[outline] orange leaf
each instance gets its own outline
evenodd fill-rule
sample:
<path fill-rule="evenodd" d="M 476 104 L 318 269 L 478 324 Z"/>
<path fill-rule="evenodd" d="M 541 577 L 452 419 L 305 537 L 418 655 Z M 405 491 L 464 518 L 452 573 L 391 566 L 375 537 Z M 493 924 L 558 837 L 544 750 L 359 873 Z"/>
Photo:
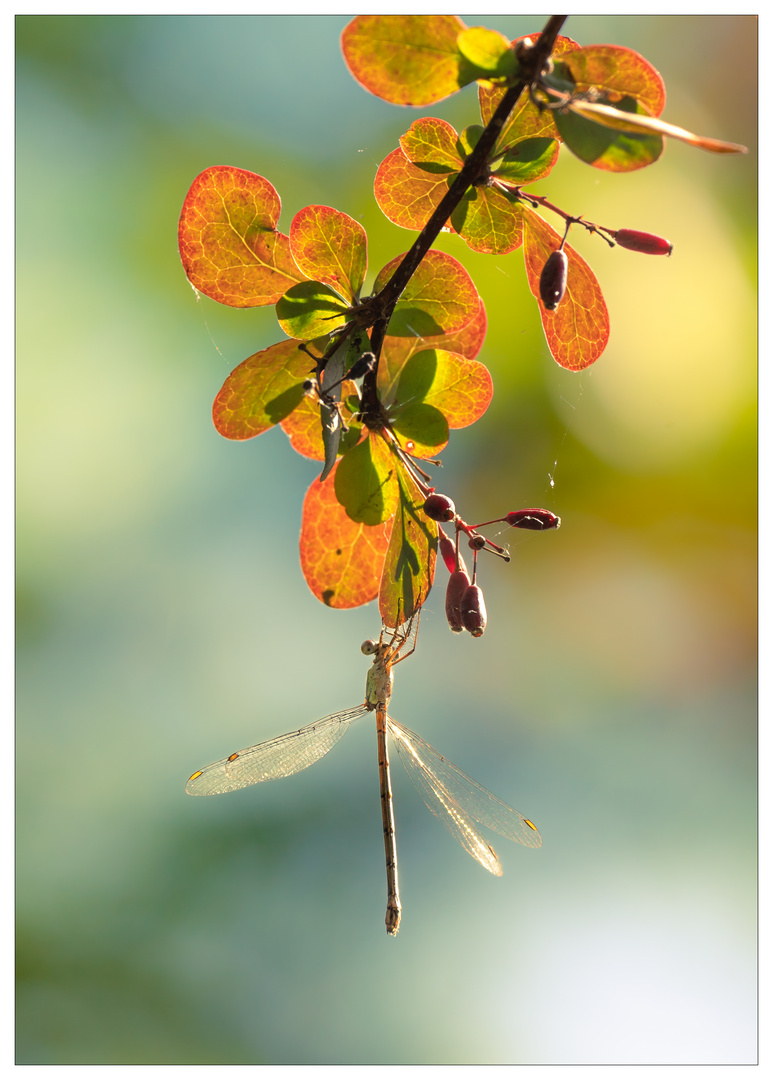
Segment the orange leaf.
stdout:
<path fill-rule="evenodd" d="M 301 569 L 312 593 L 327 606 L 342 609 L 356 607 L 367 603 L 377 596 L 385 555 L 388 548 L 392 519 L 374 526 L 368 526 L 351 520 L 336 499 L 334 483 L 336 465 L 330 477 L 321 484 L 317 478 L 309 488 L 304 501 L 300 542 Z"/>
<path fill-rule="evenodd" d="M 564 250 L 568 259 L 568 271 L 566 293 L 555 311 L 547 311 L 540 298 L 539 281 L 542 270 L 550 254 L 560 246 L 560 237 L 539 215 L 529 208 L 524 207 L 524 255 L 529 288 L 537 299 L 547 343 L 556 362 L 564 368 L 576 371 L 586 368 L 600 356 L 606 346 L 609 335 L 609 319 L 602 293 L 594 274 L 576 251 L 566 244 Z"/>
<path fill-rule="evenodd" d="M 254 173 L 228 166 L 217 166 L 205 170 L 195 179 L 184 201 L 178 225 L 178 240 L 181 259 L 187 276 L 196 289 L 220 303 L 235 307 L 249 307 L 273 304 L 293 285 L 305 278 L 291 256 L 289 238 L 276 230 L 281 204 L 277 193 L 269 181 Z"/>

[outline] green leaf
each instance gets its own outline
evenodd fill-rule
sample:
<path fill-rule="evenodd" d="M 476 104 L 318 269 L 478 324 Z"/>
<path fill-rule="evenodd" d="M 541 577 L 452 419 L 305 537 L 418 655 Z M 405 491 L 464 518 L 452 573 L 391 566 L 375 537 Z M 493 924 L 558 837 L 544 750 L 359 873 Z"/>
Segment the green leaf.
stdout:
<path fill-rule="evenodd" d="M 414 402 L 404 407 L 395 416 L 392 425 L 395 432 L 399 436 L 401 444 L 405 451 L 413 457 L 427 459 L 442 451 L 449 441 L 449 427 L 446 418 L 438 408 L 426 402 Z"/>
<path fill-rule="evenodd" d="M 343 456 L 335 472 L 335 489 L 337 499 L 352 520 L 368 525 L 376 525 L 388 519 L 394 513 L 397 496 L 397 486 L 395 482 L 395 461 L 381 438 L 371 434 Z"/>
<path fill-rule="evenodd" d="M 402 468 L 397 471 L 399 495 L 388 548 L 384 561 L 379 596 L 379 609 L 385 625 L 395 627 L 404 623 L 422 606 L 431 588 L 434 578 L 438 533 L 437 523 L 428 518 L 421 509 L 425 499 L 412 477 Z"/>
<path fill-rule="evenodd" d="M 473 320 L 464 328 L 451 334 L 425 337 L 403 338 L 387 336 L 384 341 L 379 365 L 378 384 L 381 400 L 388 405 L 394 401 L 397 383 L 405 365 L 412 355 L 427 348 L 450 351 L 472 360 L 479 352 L 485 338 L 487 325 L 485 308 L 481 299 L 479 310 Z"/>
<path fill-rule="evenodd" d="M 216 166 L 205 170 L 195 179 L 184 201 L 178 225 L 179 250 L 185 273 L 196 289 L 222 304 L 240 308 L 273 304 L 295 283 L 305 278 L 291 257 L 289 239 L 275 229 L 281 207 L 279 196 L 268 180 L 254 173 L 227 166 Z"/>
<path fill-rule="evenodd" d="M 520 65 L 511 49 L 509 40 L 498 32 L 482 27 L 471 27 L 460 33 L 457 40 L 459 50 L 470 63 L 490 76 L 507 77 L 516 76 Z"/>
<path fill-rule="evenodd" d="M 470 276 L 461 264 L 450 256 L 435 249 L 430 249 L 396 304 L 387 332 L 391 336 L 421 336 L 450 333 L 463 328 L 478 314 L 480 299 Z M 378 275 L 374 287 L 374 293 L 380 291 L 387 283 L 404 256 L 400 255 L 385 266 Z"/>
<path fill-rule="evenodd" d="M 458 48 L 457 38 L 466 25 L 455 16 L 426 15 L 362 15 L 352 19 L 341 35 L 341 45 L 345 61 L 353 77 L 377 97 L 398 105 L 425 106 L 441 100 L 475 79 L 480 72 L 470 66 Z"/>
<path fill-rule="evenodd" d="M 605 171 L 616 172 L 629 172 L 650 165 L 662 155 L 664 147 L 662 135 L 652 133 L 636 133 L 605 126 L 582 115 L 570 105 L 569 111 L 555 110 L 555 124 L 568 149 L 585 162 Z M 626 97 L 617 103 L 617 110 L 632 114 L 643 113 L 643 109 L 632 97 Z"/>
<path fill-rule="evenodd" d="M 528 138 L 518 142 L 499 159 L 493 174 L 495 179 L 500 178 L 522 186 L 540 179 L 550 173 L 558 158 L 559 144 L 555 139 L 545 138 Z"/>
<path fill-rule="evenodd" d="M 478 420 L 488 408 L 493 394 L 493 386 L 489 372 L 483 364 L 453 352 L 440 349 L 426 349 L 415 353 L 405 364 L 399 378 L 394 404 L 389 415 L 394 417 L 394 427 L 416 442 L 421 442 L 432 453 L 438 452 L 446 442 L 433 442 L 420 432 L 410 435 L 403 425 L 403 416 L 420 404 L 430 406 L 441 413 L 450 428 L 466 427 Z M 425 456 L 414 450 L 409 450 L 416 456 Z M 416 421 L 413 417 L 411 423 L 415 425 Z"/>
<path fill-rule="evenodd" d="M 354 522 L 337 500 L 334 483 L 325 483 L 315 480 L 308 489 L 303 508 L 300 541 L 300 556 L 302 571 L 310 590 L 321 602 L 333 608 L 348 609 L 368 603 L 378 595 L 384 561 L 392 528 L 392 520 L 373 526 Z"/>
<path fill-rule="evenodd" d="M 350 303 L 359 296 L 367 266 L 367 245 L 365 229 L 348 215 L 327 206 L 312 205 L 304 208 L 295 215 L 290 230 L 290 244 L 295 261 L 307 277 L 322 282 L 335 290 Z"/>
<path fill-rule="evenodd" d="M 213 419 L 216 429 L 226 438 L 240 440 L 252 438 L 285 419 L 305 400 L 302 384 L 307 377 L 312 364 L 308 355 L 299 350 L 297 339 L 278 343 L 249 357 L 229 375 L 215 399 L 213 407 Z"/>
<path fill-rule="evenodd" d="M 305 341 L 328 334 L 346 324 L 349 307 L 331 288 L 317 281 L 304 281 L 288 290 L 276 305 L 277 318 L 282 329 L 288 335 Z"/>

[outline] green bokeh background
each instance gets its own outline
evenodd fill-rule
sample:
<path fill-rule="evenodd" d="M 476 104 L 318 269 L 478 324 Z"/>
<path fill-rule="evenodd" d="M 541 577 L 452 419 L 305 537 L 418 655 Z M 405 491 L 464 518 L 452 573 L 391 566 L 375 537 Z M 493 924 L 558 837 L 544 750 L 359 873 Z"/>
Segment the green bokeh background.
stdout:
<path fill-rule="evenodd" d="M 369 233 L 369 279 L 413 239 L 384 220 L 371 198 L 374 169 L 417 115 L 439 115 L 460 128 L 478 120 L 474 87 L 428 110 L 399 110 L 367 94 L 348 76 L 337 46 L 345 17 L 18 17 L 17 23 L 18 753 L 18 1061 L 25 1063 L 735 1063 L 756 1059 L 756 20 L 751 17 L 571 17 L 565 31 L 582 44 L 611 42 L 639 49 L 666 78 L 666 119 L 704 134 L 748 144 L 747 157 L 715 157 L 674 142 L 655 167 L 619 177 L 584 167 L 566 152 L 538 192 L 600 224 L 658 232 L 676 245 L 672 259 L 648 258 L 571 235 L 601 281 L 613 323 L 609 348 L 592 370 L 573 376 L 549 358 L 520 255 L 476 257 L 454 236 L 439 243 L 468 267 L 486 302 L 490 328 L 481 356 L 495 379 L 495 402 L 475 429 L 453 433 L 440 483 L 470 522 L 542 504 L 563 516 L 558 534 L 508 534 L 512 564 L 482 563 L 490 626 L 482 640 L 451 637 L 444 620 L 442 583 L 425 608 L 418 651 L 398 672 L 394 715 L 539 824 L 545 843 L 539 852 L 497 842 L 506 873 L 493 880 L 434 821 L 398 765 L 394 777 L 404 921 L 395 941 L 383 932 L 385 890 L 374 731 L 364 720 L 325 761 L 298 777 L 222 799 L 187 799 L 183 783 L 203 763 L 361 701 L 367 663 L 357 646 L 380 629 L 377 608 L 330 612 L 309 594 L 298 567 L 297 539 L 303 495 L 318 469 L 293 453 L 279 429 L 245 444 L 226 442 L 211 427 L 210 403 L 232 366 L 281 337 L 272 309 L 236 311 L 195 296 L 178 265 L 175 224 L 190 181 L 206 166 L 229 163 L 266 175 L 282 195 L 282 231 L 303 205 L 326 202 L 362 221 Z M 484 21 L 512 37 L 539 29 L 542 20 L 493 16 Z"/>

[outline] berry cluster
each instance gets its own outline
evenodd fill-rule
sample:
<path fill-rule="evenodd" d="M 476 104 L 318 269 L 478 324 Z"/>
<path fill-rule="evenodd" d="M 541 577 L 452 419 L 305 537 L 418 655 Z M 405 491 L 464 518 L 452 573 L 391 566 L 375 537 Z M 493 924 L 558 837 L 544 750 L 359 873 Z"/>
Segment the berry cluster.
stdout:
<path fill-rule="evenodd" d="M 480 637 L 486 628 L 487 616 L 483 592 L 477 582 L 477 560 L 479 551 L 488 550 L 509 563 L 510 557 L 506 550 L 477 531 L 486 525 L 505 523 L 511 527 L 537 531 L 560 528 L 561 521 L 558 516 L 547 510 L 539 508 L 528 508 L 512 511 L 502 517 L 470 526 L 456 512 L 453 501 L 447 496 L 433 492 L 427 498 L 423 507 L 425 514 L 436 522 L 455 525 L 455 536 L 454 540 L 440 527 L 439 532 L 439 546 L 442 557 L 450 574 L 445 603 L 446 616 L 451 630 L 456 634 L 466 630 L 474 637 Z M 468 538 L 468 544 L 473 553 L 473 570 L 470 576 L 460 551 L 460 537 L 463 532 Z"/>

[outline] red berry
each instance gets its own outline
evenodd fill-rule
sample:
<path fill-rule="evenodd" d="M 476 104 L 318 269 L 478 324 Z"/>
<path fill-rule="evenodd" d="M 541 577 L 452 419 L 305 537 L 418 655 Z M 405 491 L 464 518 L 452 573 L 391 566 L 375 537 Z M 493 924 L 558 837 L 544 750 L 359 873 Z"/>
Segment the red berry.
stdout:
<path fill-rule="evenodd" d="M 461 602 L 461 617 L 464 628 L 470 632 L 472 636 L 479 637 L 483 634 L 486 624 L 486 609 L 482 591 L 479 586 L 470 584 L 465 590 Z"/>
<path fill-rule="evenodd" d="M 432 519 L 439 522 L 447 522 L 453 520 L 456 514 L 454 503 L 449 497 L 438 493 L 434 493 L 427 497 L 423 508 L 426 515 Z"/>
<path fill-rule="evenodd" d="M 556 310 L 564 295 L 566 289 L 568 269 L 568 258 L 563 250 L 558 249 L 552 252 L 545 264 L 541 273 L 539 285 L 540 297 L 545 308 L 550 311 Z"/>
<path fill-rule="evenodd" d="M 461 632 L 464 628 L 461 606 L 463 596 L 470 585 L 470 580 L 466 570 L 461 569 L 451 574 L 447 588 L 445 603 L 446 616 L 451 630 L 455 633 Z"/>
<path fill-rule="evenodd" d="M 622 229 L 612 234 L 617 244 L 627 249 L 638 252 L 655 255 L 671 255 L 674 246 L 666 239 L 649 233 L 626 229 Z"/>
<path fill-rule="evenodd" d="M 546 510 L 538 508 L 529 508 L 509 512 L 504 519 L 512 527 L 537 531 L 541 531 L 560 527 L 561 521 L 560 517 Z"/>

